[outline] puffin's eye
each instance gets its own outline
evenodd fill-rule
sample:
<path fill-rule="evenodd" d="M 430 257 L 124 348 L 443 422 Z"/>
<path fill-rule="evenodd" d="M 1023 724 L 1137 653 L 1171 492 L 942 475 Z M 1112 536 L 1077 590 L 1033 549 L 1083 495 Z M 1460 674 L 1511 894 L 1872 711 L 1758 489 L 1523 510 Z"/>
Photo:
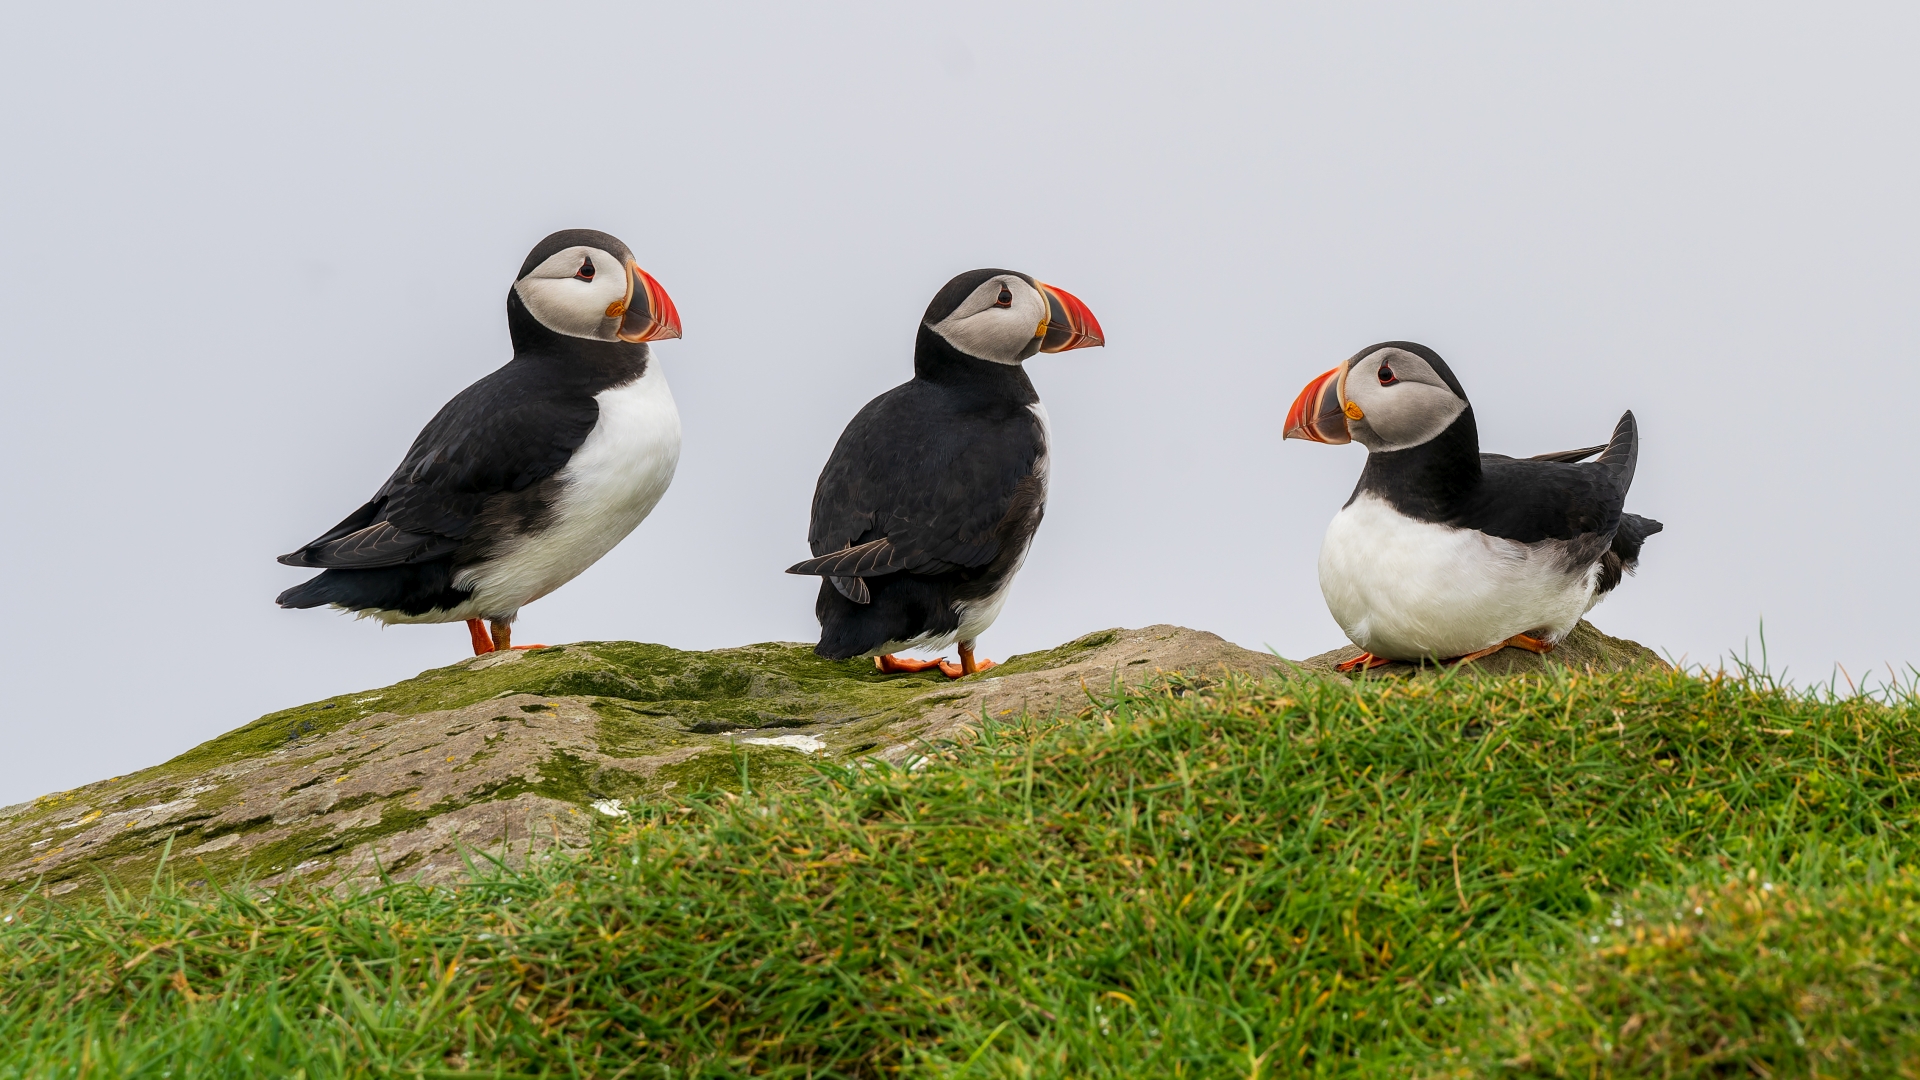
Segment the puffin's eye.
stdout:
<path fill-rule="evenodd" d="M 1011 306 L 1012 296 L 1010 291 L 1007 286 L 1003 285 L 994 304 L 995 307 L 1007 308 Z"/>
<path fill-rule="evenodd" d="M 584 259 L 582 264 L 574 276 L 577 279 L 589 282 L 593 280 L 595 273 L 595 268 L 590 257 Z"/>
<path fill-rule="evenodd" d="M 1378 371 L 1378 378 L 1380 385 L 1384 386 L 1393 384 L 1398 381 L 1397 377 L 1388 363 L 1383 361 L 1380 365 Z"/>

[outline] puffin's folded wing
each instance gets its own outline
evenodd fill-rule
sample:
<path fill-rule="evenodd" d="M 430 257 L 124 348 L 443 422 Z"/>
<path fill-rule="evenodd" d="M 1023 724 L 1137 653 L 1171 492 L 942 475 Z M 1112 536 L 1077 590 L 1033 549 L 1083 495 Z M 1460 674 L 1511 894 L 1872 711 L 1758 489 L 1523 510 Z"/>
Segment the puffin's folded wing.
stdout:
<path fill-rule="evenodd" d="M 464 539 L 473 531 L 493 497 L 518 492 L 562 469 L 598 422 L 598 404 L 592 396 L 569 393 L 528 377 L 512 363 L 468 388 L 446 405 L 422 431 L 377 498 L 386 499 L 386 518 L 406 531 Z"/>
<path fill-rule="evenodd" d="M 453 552 L 458 546 L 458 541 L 442 536 L 407 532 L 386 521 L 380 521 L 344 535 L 323 537 L 297 552 L 281 557 L 279 561 L 288 565 L 333 569 L 369 569 L 402 565 L 434 558 Z"/>
<path fill-rule="evenodd" d="M 969 418 L 967 423 L 928 423 L 923 387 L 911 382 L 873 400 L 849 423 L 823 470 L 816 490 L 808 539 L 814 558 L 795 565 L 789 572 L 850 580 L 872 578 L 899 571 L 933 574 L 987 566 L 998 556 L 1011 518 L 1037 514 L 1045 487 L 1035 474 L 1045 450 L 1043 427 L 1031 410 L 987 421 Z"/>
<path fill-rule="evenodd" d="M 903 570 L 922 573 L 941 573 L 955 568 L 955 564 L 932 556 L 929 552 L 904 550 L 889 537 L 883 538 L 797 563 L 786 571 L 791 574 L 851 578 L 877 577 Z"/>
<path fill-rule="evenodd" d="M 1557 462 L 1571 464 L 1581 462 L 1607 449 L 1607 444 L 1603 444 L 1579 449 L 1545 453 L 1531 456 L 1528 460 Z"/>

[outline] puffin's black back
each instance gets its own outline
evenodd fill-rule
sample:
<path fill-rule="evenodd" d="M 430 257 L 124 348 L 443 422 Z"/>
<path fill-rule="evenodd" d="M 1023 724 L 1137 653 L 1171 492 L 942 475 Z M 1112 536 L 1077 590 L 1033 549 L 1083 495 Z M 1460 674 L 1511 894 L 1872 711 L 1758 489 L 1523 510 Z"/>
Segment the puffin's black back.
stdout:
<path fill-rule="evenodd" d="M 928 327 L 953 309 L 980 281 L 1004 271 L 981 271 L 955 280 L 935 298 L 917 334 L 914 378 L 867 403 L 844 430 L 818 481 L 808 542 L 816 557 L 793 568 L 794 572 L 824 574 L 816 609 L 823 628 L 817 653 L 835 659 L 861 655 L 887 643 L 952 632 L 959 624 L 954 604 L 989 597 L 1017 566 L 1044 510 L 1044 482 L 1034 472 L 1045 451 L 1045 429 L 1030 407 L 1040 399 L 1022 368 L 963 355 Z M 863 586 L 869 602 L 859 604 L 833 583 L 836 576 L 856 595 Z M 873 545 L 839 565 L 832 556 L 862 545 Z"/>
<path fill-rule="evenodd" d="M 1521 543 L 1564 542 L 1568 563 L 1582 566 L 1601 561 L 1600 594 L 1616 586 L 1624 569 L 1632 569 L 1644 540 L 1663 529 L 1662 523 L 1622 511 L 1637 464 L 1637 424 L 1631 411 L 1623 415 L 1598 459 L 1586 463 L 1568 459 L 1592 453 L 1592 449 L 1521 459 L 1480 452 L 1471 402 L 1445 431 L 1428 442 L 1404 450 L 1371 452 L 1348 505 L 1365 493 L 1380 497 L 1400 512 L 1415 519 L 1470 529 Z M 1363 357 L 1382 347 L 1406 348 L 1426 360 L 1464 403 L 1468 399 L 1456 376 L 1434 350 L 1412 342 L 1385 342 L 1361 351 Z"/>
<path fill-rule="evenodd" d="M 278 561 L 288 565 L 325 568 L 323 573 L 279 595 L 281 607 L 308 608 L 334 603 L 351 610 L 393 610 L 416 616 L 456 607 L 470 595 L 451 583 L 460 568 L 489 557 L 498 538 L 544 528 L 551 510 L 552 486 L 542 483 L 564 467 L 598 422 L 597 393 L 643 376 L 650 355 L 647 344 L 588 340 L 556 334 L 535 320 L 512 288 L 506 301 L 514 358 L 452 398 L 420 432 L 397 469 L 374 497 L 326 533 Z M 529 255 L 521 276 L 559 250 L 590 243 L 624 259 L 627 249 L 617 239 L 592 230 L 568 230 L 550 235 Z"/>

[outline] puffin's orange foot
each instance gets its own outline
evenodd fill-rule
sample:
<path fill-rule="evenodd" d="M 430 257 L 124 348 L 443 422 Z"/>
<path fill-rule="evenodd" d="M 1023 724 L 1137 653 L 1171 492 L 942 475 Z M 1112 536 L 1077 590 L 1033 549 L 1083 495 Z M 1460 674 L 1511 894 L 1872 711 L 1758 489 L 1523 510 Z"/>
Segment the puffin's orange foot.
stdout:
<path fill-rule="evenodd" d="M 1336 665 L 1336 670 L 1343 673 L 1350 672 L 1354 670 L 1365 670 L 1389 664 L 1391 660 L 1374 655 L 1364 650 L 1361 654 L 1347 661 L 1342 662 Z"/>
<path fill-rule="evenodd" d="M 973 673 L 990 669 L 998 665 L 992 660 L 980 660 L 975 663 L 972 671 L 967 671 L 965 664 L 946 661 L 944 659 L 938 664 L 943 675 L 951 679 L 957 679 Z"/>
<path fill-rule="evenodd" d="M 938 668 L 944 670 L 945 660 L 916 660 L 903 658 L 890 654 L 875 656 L 876 667 L 883 673 L 916 673 Z"/>
<path fill-rule="evenodd" d="M 1513 647 L 1521 648 L 1539 654 L 1545 654 L 1553 650 L 1557 643 L 1535 637 L 1530 634 L 1519 634 L 1510 639 L 1507 644 Z"/>
<path fill-rule="evenodd" d="M 521 651 L 549 648 L 550 646 L 542 644 L 527 644 L 523 645 L 514 645 L 510 646 L 511 649 Z"/>
<path fill-rule="evenodd" d="M 475 655 L 481 655 L 493 652 L 495 648 L 493 641 L 483 620 L 476 618 L 465 620 L 470 633 L 472 646 Z"/>
<path fill-rule="evenodd" d="M 960 656 L 960 661 L 957 665 L 941 660 L 940 666 L 942 673 L 951 679 L 956 679 L 995 667 L 994 661 L 988 660 L 976 661 L 974 653 L 974 641 L 969 640 L 958 642 L 957 646 Z"/>
<path fill-rule="evenodd" d="M 1524 649 L 1539 654 L 1544 654 L 1551 651 L 1557 643 L 1547 641 L 1522 633 L 1486 648 L 1457 658 L 1449 662 L 1456 666 L 1494 654 L 1510 646 Z"/>

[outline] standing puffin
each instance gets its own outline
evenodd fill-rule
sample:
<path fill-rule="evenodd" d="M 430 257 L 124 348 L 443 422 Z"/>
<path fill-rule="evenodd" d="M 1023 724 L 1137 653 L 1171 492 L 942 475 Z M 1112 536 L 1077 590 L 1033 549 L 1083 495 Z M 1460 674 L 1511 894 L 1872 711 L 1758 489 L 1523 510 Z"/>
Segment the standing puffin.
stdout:
<path fill-rule="evenodd" d="M 679 317 L 668 295 L 615 237 L 594 230 L 566 230 L 549 235 L 530 252 L 506 300 L 513 359 L 451 399 L 418 435 L 401 464 L 373 498 L 326 533 L 278 562 L 324 571 L 276 598 L 282 608 L 331 606 L 388 623 L 467 622 L 475 654 L 511 647 L 510 628 L 520 608 L 567 583 L 623 540 L 653 509 L 673 479 L 680 451 L 681 423 L 664 375 L 646 342 L 680 337 Z"/>
<path fill-rule="evenodd" d="M 1328 527 L 1319 558 L 1319 580 L 1331 614 L 1364 654 L 1339 666 L 1343 671 L 1401 661 L 1478 659 L 1511 645 L 1542 653 L 1549 651 L 1636 565 L 1644 539 L 1662 530 L 1662 523 L 1622 511 L 1637 461 L 1637 428 L 1631 411 L 1621 417 L 1608 444 L 1523 459 L 1480 453 L 1473 411 L 1458 380 L 1435 351 L 1413 342 L 1386 342 L 1369 347 L 1307 385 L 1287 413 L 1285 437 L 1337 444 L 1358 440 L 1369 452 L 1357 489 Z"/>
<path fill-rule="evenodd" d="M 975 641 L 998 616 L 1043 515 L 1048 479 L 1048 417 L 1021 363 L 1037 352 L 1051 353 L 1104 344 L 1100 326 L 1087 306 L 1068 293 L 1011 270 L 981 269 L 956 276 L 936 294 L 918 328 L 913 379 L 870 401 L 845 428 L 818 480 L 808 540 L 815 557 L 790 567 L 788 573 L 824 577 L 815 609 L 823 630 L 815 653 L 833 659 L 872 655 L 881 671 L 909 672 L 936 667 L 953 679 L 993 666 L 974 657 Z M 910 648 L 942 648 L 957 641 L 961 662 L 907 660 L 891 654 Z"/>

